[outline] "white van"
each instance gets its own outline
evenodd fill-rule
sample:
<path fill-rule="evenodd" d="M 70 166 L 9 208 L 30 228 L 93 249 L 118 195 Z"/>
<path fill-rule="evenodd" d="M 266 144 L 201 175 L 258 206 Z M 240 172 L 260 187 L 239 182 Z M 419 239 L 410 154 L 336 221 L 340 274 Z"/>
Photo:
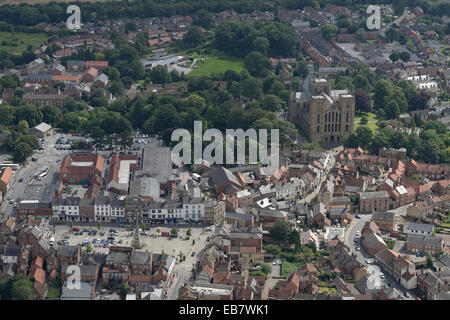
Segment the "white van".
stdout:
<path fill-rule="evenodd" d="M 55 241 L 54 237 L 51 237 L 50 241 L 49 239 L 49 245 L 53 245 Z"/>

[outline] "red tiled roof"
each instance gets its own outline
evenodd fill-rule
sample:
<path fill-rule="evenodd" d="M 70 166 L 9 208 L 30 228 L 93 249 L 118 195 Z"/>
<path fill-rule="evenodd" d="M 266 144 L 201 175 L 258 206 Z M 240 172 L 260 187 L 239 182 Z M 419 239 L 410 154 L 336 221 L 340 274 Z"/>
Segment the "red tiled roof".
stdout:
<path fill-rule="evenodd" d="M 34 277 L 35 281 L 40 283 L 43 284 L 45 283 L 45 271 L 41 268 L 36 268 L 34 272 L 33 272 L 31 276 Z"/>
<path fill-rule="evenodd" d="M 0 181 L 7 185 L 9 182 L 13 174 L 12 168 L 6 167 L 2 173 L 0 177 Z"/>

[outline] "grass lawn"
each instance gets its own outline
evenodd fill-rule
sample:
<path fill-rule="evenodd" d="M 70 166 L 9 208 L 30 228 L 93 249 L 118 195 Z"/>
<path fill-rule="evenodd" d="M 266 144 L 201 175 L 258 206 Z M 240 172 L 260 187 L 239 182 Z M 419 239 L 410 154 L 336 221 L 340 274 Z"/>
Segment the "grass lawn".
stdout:
<path fill-rule="evenodd" d="M 233 70 L 239 73 L 244 68 L 243 59 L 231 56 L 224 53 L 217 52 L 217 53 L 208 54 L 204 55 L 192 54 L 191 56 L 195 58 L 204 58 L 204 63 L 199 60 L 196 63 L 196 68 L 189 75 L 210 75 L 213 73 L 222 73 L 228 70 Z"/>
<path fill-rule="evenodd" d="M 60 297 L 60 290 L 58 288 L 54 287 L 50 287 L 48 291 L 47 298 L 50 299 L 59 299 Z"/>
<path fill-rule="evenodd" d="M 323 281 L 319 281 L 318 283 L 319 289 L 319 293 L 337 294 L 338 292 L 334 284 Z"/>
<path fill-rule="evenodd" d="M 287 261 L 283 259 L 281 259 L 282 264 L 281 267 L 281 272 L 280 276 L 282 277 L 286 277 L 286 278 L 290 276 L 292 272 L 296 272 L 303 263 L 302 262 L 298 262 L 292 263 Z"/>
<path fill-rule="evenodd" d="M 374 134 L 375 134 L 377 129 L 379 128 L 376 123 L 377 122 L 376 115 L 373 113 L 356 113 L 355 116 L 355 129 L 362 124 L 359 123 L 364 115 L 367 118 L 368 122 L 366 125 L 371 129 Z"/>
<path fill-rule="evenodd" d="M 44 33 L 38 33 L 4 32 L 0 32 L 0 50 L 4 50 L 18 55 L 27 49 L 30 44 L 35 50 L 45 43 L 49 37 Z"/>

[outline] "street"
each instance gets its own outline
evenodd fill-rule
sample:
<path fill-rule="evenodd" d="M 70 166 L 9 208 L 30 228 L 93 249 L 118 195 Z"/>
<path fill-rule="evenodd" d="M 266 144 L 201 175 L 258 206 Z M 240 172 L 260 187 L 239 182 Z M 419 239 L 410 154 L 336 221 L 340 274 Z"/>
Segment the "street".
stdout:
<path fill-rule="evenodd" d="M 46 137 L 46 145 L 44 153 L 35 153 L 31 156 L 38 159 L 35 161 L 30 161 L 28 165 L 19 167 L 21 168 L 15 172 L 13 181 L 5 195 L 5 198 L 10 197 L 13 201 L 22 200 L 32 200 L 30 199 L 25 199 L 24 197 L 28 185 L 38 181 L 33 181 L 33 176 L 36 172 L 36 171 L 45 166 L 49 166 L 49 174 L 37 184 L 48 185 L 51 181 L 53 174 L 59 171 L 60 162 L 55 162 L 59 159 L 61 159 L 71 151 L 67 150 L 56 150 L 55 145 L 56 140 L 62 135 L 58 134 L 55 134 L 52 136 Z M 8 201 L 3 201 L 1 208 L 1 212 L 5 211 L 7 215 L 15 216 L 15 206 Z M 20 178 L 24 181 L 19 182 Z"/>
<path fill-rule="evenodd" d="M 372 214 L 362 215 L 360 219 L 354 218 L 351 223 L 346 229 L 344 237 L 344 243 L 348 245 L 352 253 L 356 255 L 358 261 L 366 267 L 369 275 L 369 280 L 378 288 L 386 287 L 390 284 L 401 293 L 403 293 L 402 298 L 409 300 L 414 300 L 415 296 L 409 291 L 410 298 L 407 298 L 403 295 L 406 291 L 398 282 L 385 272 L 380 271 L 380 267 L 373 262 L 373 257 L 366 253 L 363 248 L 359 237 L 364 225 L 372 220 Z M 397 208 L 398 213 L 405 210 L 404 208 Z M 383 280 L 380 276 L 381 272 L 386 276 Z M 357 242 L 354 242 L 355 237 L 359 238 Z M 361 250 L 355 250 L 358 246 Z M 356 235 L 359 230 L 358 236 Z"/>

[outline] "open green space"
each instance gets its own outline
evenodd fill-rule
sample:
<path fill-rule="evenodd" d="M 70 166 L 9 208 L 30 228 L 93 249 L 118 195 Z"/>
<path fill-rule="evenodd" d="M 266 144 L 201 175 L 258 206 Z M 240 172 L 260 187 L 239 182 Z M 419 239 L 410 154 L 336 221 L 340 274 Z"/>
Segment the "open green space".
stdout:
<path fill-rule="evenodd" d="M 49 37 L 46 33 L 32 33 L 10 32 L 0 32 L 0 50 L 4 50 L 18 55 L 24 51 L 31 45 L 33 49 L 38 49 L 41 45 L 45 44 Z"/>
<path fill-rule="evenodd" d="M 281 271 L 280 276 L 283 277 L 289 277 L 292 273 L 297 271 L 302 264 L 303 266 L 303 262 L 288 262 L 287 260 L 281 259 L 281 263 L 282 263 L 281 267 Z"/>
<path fill-rule="evenodd" d="M 368 122 L 366 125 L 367 126 L 371 129 L 374 134 L 375 134 L 378 128 L 376 116 L 374 113 L 356 113 L 355 116 L 355 120 L 354 125 L 355 123 L 355 129 L 362 124 L 360 123 L 362 118 L 365 117 L 367 118 Z"/>
<path fill-rule="evenodd" d="M 323 281 L 319 281 L 318 283 L 319 287 L 319 293 L 336 294 L 338 293 L 338 291 L 335 286 L 334 284 Z"/>
<path fill-rule="evenodd" d="M 195 53 L 191 55 L 194 59 L 196 58 L 198 59 L 195 65 L 197 67 L 189 75 L 210 75 L 213 73 L 222 73 L 228 70 L 232 70 L 237 72 L 241 72 L 244 67 L 243 59 L 231 56 L 221 52 L 215 52 L 211 54 L 200 54 Z M 204 59 L 202 63 L 202 58 Z"/>

